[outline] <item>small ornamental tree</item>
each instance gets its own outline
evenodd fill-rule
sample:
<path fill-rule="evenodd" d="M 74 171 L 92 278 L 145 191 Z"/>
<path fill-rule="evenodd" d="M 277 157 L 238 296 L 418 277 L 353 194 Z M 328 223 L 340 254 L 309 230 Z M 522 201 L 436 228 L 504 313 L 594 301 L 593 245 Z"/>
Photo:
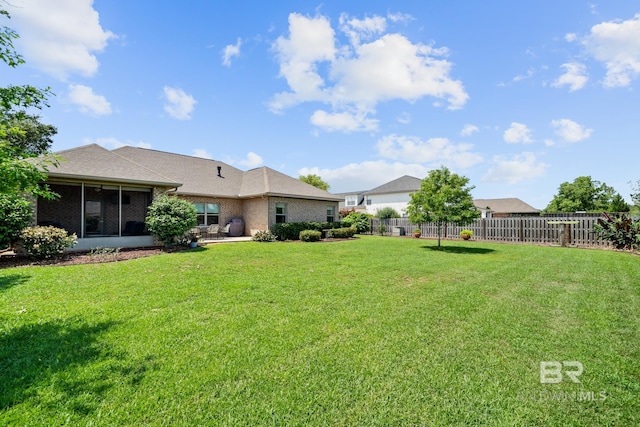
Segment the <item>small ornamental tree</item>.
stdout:
<path fill-rule="evenodd" d="M 20 237 L 20 232 L 31 224 L 33 217 L 33 208 L 31 203 L 23 197 L 13 194 L 0 194 L 0 249 L 4 249 L 18 241 Z"/>
<path fill-rule="evenodd" d="M 166 246 L 174 243 L 178 237 L 182 236 L 189 230 L 197 225 L 197 212 L 195 207 L 192 203 L 180 198 L 163 195 L 156 199 L 151 205 L 148 210 L 146 220 L 148 231 Z"/>
<path fill-rule="evenodd" d="M 461 226 L 469 224 L 480 217 L 480 212 L 475 206 L 470 192 L 475 187 L 467 185 L 470 179 L 450 172 L 448 168 L 443 167 L 439 169 L 430 171 L 427 177 L 422 180 L 420 189 L 412 194 L 407 210 L 411 222 L 415 224 L 434 223 L 438 231 L 438 249 L 441 245 L 441 230 L 444 225 L 450 222 Z"/>

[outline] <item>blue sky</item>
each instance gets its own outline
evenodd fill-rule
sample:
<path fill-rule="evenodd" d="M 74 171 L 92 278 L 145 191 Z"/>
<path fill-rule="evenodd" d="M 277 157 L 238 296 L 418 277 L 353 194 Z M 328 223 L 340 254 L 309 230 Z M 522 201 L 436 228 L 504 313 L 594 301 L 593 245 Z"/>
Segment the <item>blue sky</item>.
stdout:
<path fill-rule="evenodd" d="M 43 122 L 58 126 L 54 152 L 94 142 L 111 149 L 124 144 L 217 159 L 245 170 L 265 165 L 295 177 L 312 172 L 330 183 L 332 192 L 366 190 L 406 174 L 422 178 L 441 165 L 470 178 L 475 198 L 517 197 L 538 208 L 545 208 L 561 183 L 586 174 L 613 187 L 629 200 L 630 182 L 639 180 L 640 99 L 635 92 L 640 84 L 640 2 L 635 0 L 579 1 L 426 1 L 309 2 L 121 0 L 13 0 L 5 6 L 13 16 L 6 24 L 21 33 L 16 45 L 27 64 L 15 69 L 4 68 L 3 84 L 30 84 L 54 90 L 49 108 L 41 112 Z"/>

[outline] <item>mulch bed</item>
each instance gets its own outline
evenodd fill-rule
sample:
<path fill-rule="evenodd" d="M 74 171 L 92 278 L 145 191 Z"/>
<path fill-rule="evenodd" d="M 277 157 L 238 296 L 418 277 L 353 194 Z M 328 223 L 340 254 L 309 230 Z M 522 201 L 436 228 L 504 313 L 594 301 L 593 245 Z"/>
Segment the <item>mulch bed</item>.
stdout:
<path fill-rule="evenodd" d="M 0 254 L 0 268 L 6 268 L 26 266 L 57 266 L 87 264 L 121 261 L 126 260 L 157 255 L 166 251 L 159 247 L 148 247 L 142 248 L 121 249 L 117 252 L 111 253 L 102 253 L 92 254 L 88 252 L 70 252 L 56 258 L 45 260 L 34 260 L 26 256 L 7 254 Z"/>

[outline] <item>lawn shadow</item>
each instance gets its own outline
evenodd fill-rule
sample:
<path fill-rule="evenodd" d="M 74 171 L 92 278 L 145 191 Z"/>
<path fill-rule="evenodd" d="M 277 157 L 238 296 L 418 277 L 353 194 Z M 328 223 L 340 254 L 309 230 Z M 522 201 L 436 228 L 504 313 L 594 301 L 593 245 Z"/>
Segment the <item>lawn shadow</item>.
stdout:
<path fill-rule="evenodd" d="M 487 248 L 477 247 L 455 246 L 443 245 L 439 247 L 437 246 L 421 246 L 421 248 L 445 253 L 466 254 L 486 254 L 494 252 L 496 250 Z"/>
<path fill-rule="evenodd" d="M 132 361 L 126 354 L 114 352 L 100 340 L 100 336 L 114 326 L 116 322 L 89 323 L 82 319 L 60 319 L 41 323 L 24 325 L 0 333 L 0 410 L 4 410 L 31 400 L 34 407 L 50 408 L 63 406 L 79 415 L 93 412 L 108 390 L 116 384 L 128 383 L 134 385 L 139 382 L 150 365 L 150 360 Z"/>
<path fill-rule="evenodd" d="M 1 292 L 10 288 L 24 283 L 28 280 L 29 276 L 24 275 L 20 274 L 11 274 L 4 276 L 0 277 L 0 292 Z"/>

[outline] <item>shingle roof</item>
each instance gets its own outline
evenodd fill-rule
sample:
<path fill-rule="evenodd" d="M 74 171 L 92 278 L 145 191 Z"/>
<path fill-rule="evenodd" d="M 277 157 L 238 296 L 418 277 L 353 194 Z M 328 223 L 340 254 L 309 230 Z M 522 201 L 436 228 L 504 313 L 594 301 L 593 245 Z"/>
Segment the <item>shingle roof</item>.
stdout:
<path fill-rule="evenodd" d="M 62 151 L 56 153 L 63 159 L 57 167 L 50 167 L 47 176 L 57 178 L 78 178 L 116 182 L 146 184 L 176 187 L 181 183 L 167 176 L 145 167 L 104 148 L 96 144 L 93 144 Z"/>
<path fill-rule="evenodd" d="M 156 170 L 183 184 L 178 190 L 178 194 L 193 195 L 202 195 L 220 197 L 237 197 L 239 193 L 243 175 L 242 171 L 227 164 L 219 161 L 147 149 L 125 146 L 112 151 L 135 162 L 151 169 Z M 221 176 L 218 176 L 218 167 L 220 167 Z"/>
<path fill-rule="evenodd" d="M 369 195 L 374 194 L 403 193 L 411 193 L 416 191 L 420 189 L 421 179 L 411 176 L 405 175 L 375 188 L 364 193 Z"/>
<path fill-rule="evenodd" d="M 342 198 L 267 167 L 258 168 L 246 172 L 220 161 L 140 148 L 126 146 L 110 151 L 95 144 L 56 153 L 68 160 L 56 168 L 52 168 L 48 175 L 54 177 L 105 179 L 116 182 L 134 182 L 179 187 L 176 192 L 185 195 L 197 195 L 213 197 L 238 198 L 258 197 L 264 195 L 320 200 L 338 201 Z"/>
<path fill-rule="evenodd" d="M 280 196 L 322 200 L 339 201 L 344 198 L 332 194 L 301 181 L 267 167 L 262 167 L 245 172 L 239 197 L 252 197 L 262 195 Z"/>
<path fill-rule="evenodd" d="M 474 205 L 479 209 L 487 209 L 487 207 L 492 211 L 498 213 L 537 213 L 541 211 L 516 198 L 500 198 L 498 199 L 474 199 Z"/>

